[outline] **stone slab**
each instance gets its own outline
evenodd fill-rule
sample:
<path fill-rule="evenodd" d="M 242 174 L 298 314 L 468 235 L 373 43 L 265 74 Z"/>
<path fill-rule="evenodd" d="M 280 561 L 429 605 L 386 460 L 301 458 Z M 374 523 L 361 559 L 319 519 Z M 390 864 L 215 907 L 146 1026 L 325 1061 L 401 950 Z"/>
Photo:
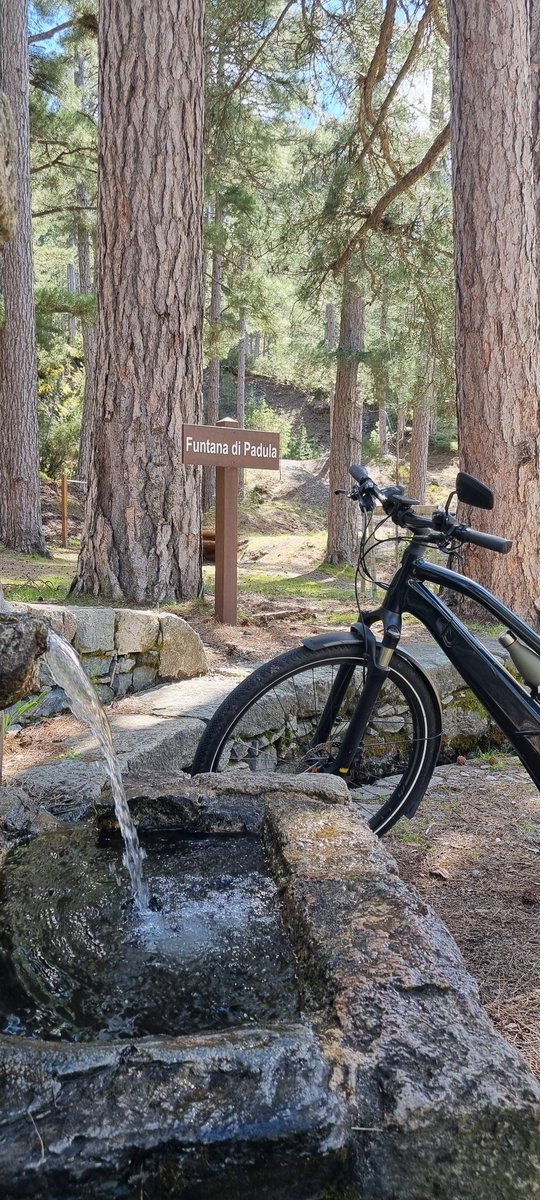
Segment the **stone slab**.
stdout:
<path fill-rule="evenodd" d="M 115 706 L 116 711 L 126 713 L 139 713 L 157 716 L 170 717 L 188 716 L 208 721 L 222 701 L 230 692 L 250 672 L 246 671 L 234 676 L 221 674 L 209 675 L 192 680 L 187 680 L 161 685 L 146 693 L 124 699 Z"/>
<path fill-rule="evenodd" d="M 115 614 L 113 609 L 102 607 L 77 607 L 72 610 L 76 616 L 77 628 L 73 643 L 76 650 L 83 654 L 112 651 L 115 647 Z"/>
<path fill-rule="evenodd" d="M 116 648 L 119 655 L 129 655 L 135 652 L 142 653 L 156 645 L 160 632 L 159 615 L 154 611 L 119 609 L 116 613 Z"/>
<path fill-rule="evenodd" d="M 194 629 L 182 618 L 174 614 L 162 613 L 159 618 L 160 632 L 160 648 L 158 673 L 161 678 L 192 678 L 206 673 L 207 669 L 206 657 L 202 640 Z"/>
<path fill-rule="evenodd" d="M 10 610 L 25 613 L 29 613 L 42 619 L 46 625 L 70 642 L 72 642 L 76 632 L 77 624 L 75 613 L 76 609 L 64 606 L 41 603 L 10 602 Z"/>
<path fill-rule="evenodd" d="M 441 697 L 461 687 L 466 686 L 462 677 L 449 661 L 443 651 L 436 642 L 430 640 L 426 642 L 404 643 L 399 647 L 403 652 L 411 657 L 422 668 L 426 671 Z M 479 639 L 484 646 L 501 662 L 509 661 L 509 657 L 496 639 L 487 637 Z"/>
<path fill-rule="evenodd" d="M 272 1181 L 271 1200 L 290 1200 L 290 1178 L 304 1175 L 311 1197 L 321 1196 L 332 1182 L 339 1181 L 343 1168 L 344 1115 L 338 1098 L 329 1092 L 330 1066 L 321 1052 L 315 1033 L 301 1024 L 247 1029 L 190 1037 L 101 1045 L 36 1044 L 0 1037 L 0 1104 L 3 1114 L 0 1153 L 0 1190 L 3 1200 L 42 1196 L 50 1200 L 98 1200 L 112 1196 L 183 1197 L 228 1200 L 258 1194 L 257 1175 Z M 255 1191 L 246 1191 L 246 1179 L 253 1180 Z"/>
<path fill-rule="evenodd" d="M 517 1052 L 498 1035 L 479 1004 L 477 989 L 449 932 L 429 907 L 399 879 L 395 863 L 362 822 L 347 808 L 269 801 L 265 838 L 283 894 L 284 913 L 302 970 L 308 1012 L 312 1013 L 350 1104 L 355 1182 L 362 1200 L 458 1200 L 514 1200 L 540 1196 L 540 1087 Z"/>

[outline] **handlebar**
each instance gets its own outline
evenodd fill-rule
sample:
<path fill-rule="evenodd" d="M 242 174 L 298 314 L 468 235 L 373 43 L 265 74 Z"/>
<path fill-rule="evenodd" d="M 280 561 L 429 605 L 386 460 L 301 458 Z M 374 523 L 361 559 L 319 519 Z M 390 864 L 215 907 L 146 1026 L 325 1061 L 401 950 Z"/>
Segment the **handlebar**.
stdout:
<path fill-rule="evenodd" d="M 470 543 L 498 553 L 505 554 L 509 553 L 512 547 L 512 541 L 464 526 L 457 526 L 453 532 L 453 537 L 458 541 L 464 543 Z"/>
<path fill-rule="evenodd" d="M 363 511 L 372 511 L 377 500 L 388 516 L 399 526 L 407 529 L 415 535 L 421 535 L 431 542 L 442 546 L 452 541 L 473 544 L 498 553 L 508 554 L 512 547 L 512 541 L 460 524 L 454 514 L 441 510 L 435 510 L 430 518 L 414 512 L 414 506 L 419 502 L 406 496 L 403 488 L 397 486 L 382 488 L 374 483 L 365 467 L 360 465 L 350 466 L 350 473 L 356 484 L 351 493 L 353 499 L 357 499 Z"/>

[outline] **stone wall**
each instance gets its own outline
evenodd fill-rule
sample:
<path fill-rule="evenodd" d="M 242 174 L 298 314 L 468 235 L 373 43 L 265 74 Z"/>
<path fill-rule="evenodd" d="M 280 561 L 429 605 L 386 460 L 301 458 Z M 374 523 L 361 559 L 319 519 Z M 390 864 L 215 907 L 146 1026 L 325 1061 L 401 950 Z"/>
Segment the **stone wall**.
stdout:
<path fill-rule="evenodd" d="M 37 615 L 50 627 L 72 644 L 79 655 L 85 671 L 95 684 L 100 699 L 104 703 L 167 680 L 183 680 L 206 673 L 207 667 L 203 644 L 198 634 L 185 620 L 174 614 L 148 610 L 117 609 L 102 607 L 59 606 L 39 604 L 12 604 L 12 610 Z M 40 669 L 39 684 L 42 694 L 34 707 L 29 706 L 27 715 L 34 721 L 67 709 L 63 691 L 55 686 L 45 662 Z"/>

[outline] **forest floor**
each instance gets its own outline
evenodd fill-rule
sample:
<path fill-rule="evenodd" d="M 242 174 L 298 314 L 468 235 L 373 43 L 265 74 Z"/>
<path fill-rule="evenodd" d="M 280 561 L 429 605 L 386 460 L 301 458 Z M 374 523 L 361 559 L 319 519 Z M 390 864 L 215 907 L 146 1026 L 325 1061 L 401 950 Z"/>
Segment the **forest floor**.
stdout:
<path fill-rule="evenodd" d="M 403 821 L 385 840 L 407 882 L 413 884 L 444 920 L 461 949 L 470 972 L 478 979 L 481 998 L 497 1028 L 519 1048 L 540 1078 L 540 797 L 517 759 L 496 752 L 438 768 L 429 793 L 413 821 Z M 242 508 L 240 525 L 239 622 L 236 627 L 215 625 L 212 609 L 213 567 L 205 567 L 206 600 L 179 609 L 198 630 L 206 646 L 210 667 L 253 665 L 298 643 L 303 637 L 337 623 L 346 627 L 356 616 L 352 568 L 333 568 L 324 562 L 327 486 L 325 462 L 284 463 L 280 478 L 269 482 L 269 471 L 249 481 L 249 498 Z M 43 496 L 47 537 L 53 558 L 36 560 L 0 551 L 0 576 L 8 598 L 62 602 L 75 571 L 82 512 L 82 497 L 71 495 L 68 549 L 61 549 L 58 500 L 55 485 L 44 485 Z M 13 752 L 26 754 L 25 768 L 58 756 L 63 736 L 67 736 L 73 718 L 58 717 L 13 735 Z M 452 487 L 456 465 L 448 460 L 429 464 L 434 481 L 431 499 L 438 502 Z M 413 622 L 405 626 L 404 639 L 412 643 L 427 635 Z"/>

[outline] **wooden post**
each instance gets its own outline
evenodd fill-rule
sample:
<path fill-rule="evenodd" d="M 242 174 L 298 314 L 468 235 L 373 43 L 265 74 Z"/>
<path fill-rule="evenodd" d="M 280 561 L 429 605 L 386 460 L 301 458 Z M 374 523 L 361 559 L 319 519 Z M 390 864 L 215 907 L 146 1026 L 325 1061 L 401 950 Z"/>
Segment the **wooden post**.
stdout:
<path fill-rule="evenodd" d="M 239 471 L 237 467 L 216 466 L 215 551 L 215 615 L 218 622 L 231 625 L 237 625 L 237 567 L 238 545 L 238 483 Z M 218 422 L 216 426 L 231 428 L 238 427 L 238 422 L 230 418 L 225 418 Z"/>
<path fill-rule="evenodd" d="M 68 528 L 67 477 L 64 472 L 61 477 L 61 517 L 62 547 L 67 548 Z"/>

